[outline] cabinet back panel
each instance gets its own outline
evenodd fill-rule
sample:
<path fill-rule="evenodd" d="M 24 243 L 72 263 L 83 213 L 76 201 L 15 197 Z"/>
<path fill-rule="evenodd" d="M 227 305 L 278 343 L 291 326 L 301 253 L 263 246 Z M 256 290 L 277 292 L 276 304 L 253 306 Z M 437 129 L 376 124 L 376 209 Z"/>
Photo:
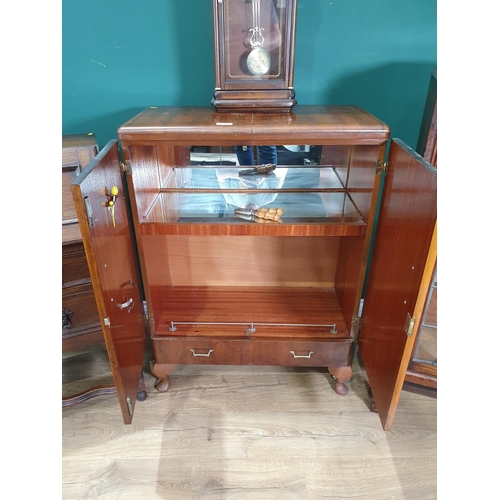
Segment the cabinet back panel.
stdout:
<path fill-rule="evenodd" d="M 334 286 L 339 239 L 334 237 L 323 238 L 305 237 L 261 237 L 159 236 L 143 238 L 147 267 L 149 285 L 196 286 L 298 286 L 330 287 Z"/>

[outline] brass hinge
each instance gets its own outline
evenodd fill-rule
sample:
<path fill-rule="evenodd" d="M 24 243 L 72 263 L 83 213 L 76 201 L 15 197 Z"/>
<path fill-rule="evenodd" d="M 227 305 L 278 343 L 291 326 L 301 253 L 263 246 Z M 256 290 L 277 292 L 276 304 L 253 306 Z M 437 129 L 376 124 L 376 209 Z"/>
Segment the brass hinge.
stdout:
<path fill-rule="evenodd" d="M 407 316 L 404 329 L 408 337 L 412 335 L 415 323 L 415 319 L 411 317 L 409 313 L 407 313 Z"/>
<path fill-rule="evenodd" d="M 127 162 L 120 162 L 121 167 L 122 171 L 128 175 L 132 175 L 132 173 L 130 161 L 125 161 Z"/>
<path fill-rule="evenodd" d="M 356 331 L 356 333 L 358 332 L 361 324 L 361 317 L 357 316 L 353 316 L 352 319 L 351 324 L 352 328 Z"/>
<path fill-rule="evenodd" d="M 388 162 L 384 162 L 381 160 L 380 159 L 377 163 L 376 171 L 376 175 L 381 175 L 382 172 L 387 172 L 388 166 Z"/>

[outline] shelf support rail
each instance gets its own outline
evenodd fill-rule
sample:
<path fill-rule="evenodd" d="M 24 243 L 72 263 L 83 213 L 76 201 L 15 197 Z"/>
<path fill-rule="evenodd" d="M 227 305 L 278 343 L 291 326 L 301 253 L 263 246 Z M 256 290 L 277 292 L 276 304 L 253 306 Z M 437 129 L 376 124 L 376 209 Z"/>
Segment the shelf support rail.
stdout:
<path fill-rule="evenodd" d="M 177 330 L 176 325 L 243 325 L 249 327 L 245 334 L 248 335 L 255 332 L 256 330 L 255 326 L 269 326 L 302 327 L 326 327 L 330 329 L 329 332 L 333 334 L 337 334 L 338 332 L 335 324 L 311 324 L 283 323 L 279 323 L 239 322 L 195 322 L 171 321 L 169 330 L 173 332 Z"/>

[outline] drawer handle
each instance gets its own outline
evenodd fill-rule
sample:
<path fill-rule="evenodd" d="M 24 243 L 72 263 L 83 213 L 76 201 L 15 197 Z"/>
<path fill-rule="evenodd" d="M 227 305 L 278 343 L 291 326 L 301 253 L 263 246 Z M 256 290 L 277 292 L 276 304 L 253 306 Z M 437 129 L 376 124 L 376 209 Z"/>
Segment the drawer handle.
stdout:
<path fill-rule="evenodd" d="M 295 351 L 290 351 L 290 352 L 294 358 L 301 358 L 310 359 L 312 354 L 313 354 L 313 351 L 309 351 L 308 355 L 297 355 L 296 356 Z"/>
<path fill-rule="evenodd" d="M 130 298 L 129 300 L 123 303 L 119 304 L 118 305 L 118 306 L 121 310 L 126 309 L 129 311 L 135 306 L 133 298 Z"/>
<path fill-rule="evenodd" d="M 213 349 L 211 349 L 206 353 L 196 353 L 194 349 L 190 349 L 191 352 L 194 357 L 209 357 L 213 351 Z"/>
<path fill-rule="evenodd" d="M 71 328 L 72 326 L 71 320 L 69 318 L 73 313 L 71 310 L 62 308 L 62 328 Z"/>

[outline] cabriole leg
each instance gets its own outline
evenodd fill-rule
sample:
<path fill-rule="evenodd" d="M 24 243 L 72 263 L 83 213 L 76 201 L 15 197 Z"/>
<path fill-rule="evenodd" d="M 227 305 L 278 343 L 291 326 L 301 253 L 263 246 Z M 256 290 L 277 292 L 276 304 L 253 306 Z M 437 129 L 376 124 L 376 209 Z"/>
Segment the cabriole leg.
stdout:
<path fill-rule="evenodd" d="M 342 396 L 348 394 L 348 388 L 345 383 L 352 379 L 352 369 L 349 365 L 344 367 L 328 367 L 329 372 L 335 380 L 334 385 L 334 391 L 338 394 Z"/>
<path fill-rule="evenodd" d="M 152 368 L 152 373 L 157 379 L 155 384 L 155 388 L 160 392 L 167 392 L 170 386 L 170 382 L 169 375 L 176 369 L 176 365 L 165 364 L 161 364 L 155 363 Z"/>

